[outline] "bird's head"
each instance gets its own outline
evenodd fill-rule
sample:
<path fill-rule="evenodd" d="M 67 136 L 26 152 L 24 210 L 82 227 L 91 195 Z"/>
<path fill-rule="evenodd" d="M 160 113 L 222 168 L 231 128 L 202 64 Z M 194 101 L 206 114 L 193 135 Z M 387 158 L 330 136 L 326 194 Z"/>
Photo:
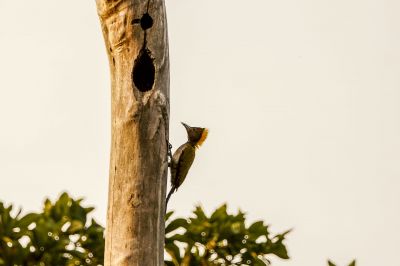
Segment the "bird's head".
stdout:
<path fill-rule="evenodd" d="M 182 122 L 181 121 L 182 124 L 185 128 L 187 132 L 188 136 L 188 142 L 189 142 L 194 146 L 197 148 L 199 148 L 205 140 L 206 139 L 208 134 L 208 130 L 207 128 L 195 127 L 191 127 L 186 124 Z"/>

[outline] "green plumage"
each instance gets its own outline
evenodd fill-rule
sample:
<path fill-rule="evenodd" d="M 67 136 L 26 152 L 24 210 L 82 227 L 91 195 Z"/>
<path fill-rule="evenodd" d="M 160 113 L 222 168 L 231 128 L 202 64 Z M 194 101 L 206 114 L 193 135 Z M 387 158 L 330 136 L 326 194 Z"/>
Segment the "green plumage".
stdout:
<path fill-rule="evenodd" d="M 175 152 L 172 157 L 171 166 L 171 186 L 177 190 L 182 183 L 183 183 L 194 160 L 195 156 L 195 147 L 188 142 L 179 147 Z"/>

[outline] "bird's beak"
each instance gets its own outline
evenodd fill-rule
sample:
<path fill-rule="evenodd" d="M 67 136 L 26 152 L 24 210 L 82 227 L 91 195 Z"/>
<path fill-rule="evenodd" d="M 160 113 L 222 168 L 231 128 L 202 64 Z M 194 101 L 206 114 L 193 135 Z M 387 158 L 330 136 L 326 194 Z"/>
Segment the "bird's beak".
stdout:
<path fill-rule="evenodd" d="M 191 127 L 186 124 L 182 122 L 180 123 L 186 128 L 187 132 Z"/>

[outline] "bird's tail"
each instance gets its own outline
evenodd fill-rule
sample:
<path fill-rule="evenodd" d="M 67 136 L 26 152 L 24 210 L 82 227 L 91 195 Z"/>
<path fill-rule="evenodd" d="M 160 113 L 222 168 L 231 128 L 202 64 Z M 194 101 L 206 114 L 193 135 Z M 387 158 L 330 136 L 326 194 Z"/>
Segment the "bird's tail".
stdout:
<path fill-rule="evenodd" d="M 171 196 L 175 190 L 175 188 L 176 187 L 172 186 L 167 196 L 166 201 L 166 210 L 167 208 L 167 207 L 169 200 Z"/>

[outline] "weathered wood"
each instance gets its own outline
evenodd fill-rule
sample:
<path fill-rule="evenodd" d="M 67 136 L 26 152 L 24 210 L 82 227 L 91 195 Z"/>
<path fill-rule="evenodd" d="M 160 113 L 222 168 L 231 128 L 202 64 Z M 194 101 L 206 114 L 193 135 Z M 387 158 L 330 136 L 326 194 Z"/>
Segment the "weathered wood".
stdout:
<path fill-rule="evenodd" d="M 167 147 L 169 112 L 169 65 L 166 17 L 164 0 L 101 0 L 96 0 L 97 7 L 108 55 L 111 75 L 112 101 L 112 136 L 109 181 L 109 191 L 106 235 L 105 266 L 142 266 L 163 265 L 164 223 L 166 185 L 167 171 Z"/>

